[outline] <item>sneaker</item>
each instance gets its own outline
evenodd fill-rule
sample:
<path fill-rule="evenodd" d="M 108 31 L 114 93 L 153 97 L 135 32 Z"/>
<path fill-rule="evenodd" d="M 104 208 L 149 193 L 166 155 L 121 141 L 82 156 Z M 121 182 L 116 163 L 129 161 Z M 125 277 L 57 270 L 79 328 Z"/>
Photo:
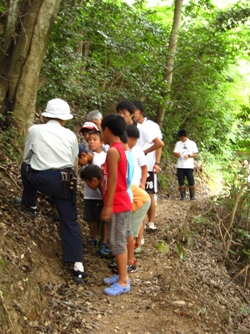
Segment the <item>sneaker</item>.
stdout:
<path fill-rule="evenodd" d="M 143 252 L 143 246 L 141 245 L 137 245 L 135 249 L 134 248 L 134 253 L 137 254 L 139 254 Z"/>
<path fill-rule="evenodd" d="M 73 270 L 73 281 L 77 283 L 82 283 L 86 277 L 87 276 L 85 272 L 84 272 Z"/>
<path fill-rule="evenodd" d="M 116 261 L 112 261 L 108 263 L 108 267 L 112 269 L 115 268 L 117 268 L 117 264 Z"/>
<path fill-rule="evenodd" d="M 106 243 L 102 241 L 100 241 L 98 245 L 99 248 L 105 248 L 109 249 L 109 245 Z"/>
<path fill-rule="evenodd" d="M 115 283 L 109 287 L 104 289 L 104 293 L 110 296 L 117 296 L 121 294 L 126 293 L 130 291 L 130 284 L 128 284 L 128 285 L 124 287 L 117 283 Z"/>
<path fill-rule="evenodd" d="M 22 199 L 18 197 L 15 197 L 14 200 L 15 204 L 19 205 L 21 209 L 21 210 L 25 210 L 29 215 L 32 218 L 36 217 L 37 211 L 37 209 L 35 208 L 24 206 L 22 203 Z"/>
<path fill-rule="evenodd" d="M 111 250 L 106 248 L 99 248 L 101 249 L 97 250 L 97 253 L 100 257 L 109 259 L 114 258 L 114 256 Z"/>
<path fill-rule="evenodd" d="M 130 263 L 128 266 L 127 264 L 127 272 L 132 273 L 133 273 L 137 272 L 137 268 L 135 264 L 131 265 Z"/>
<path fill-rule="evenodd" d="M 156 230 L 157 228 L 153 222 L 149 222 L 148 224 L 147 222 L 147 228 L 150 230 Z"/>
<path fill-rule="evenodd" d="M 90 239 L 89 242 L 90 245 L 94 245 L 95 246 L 97 244 L 97 240 L 95 239 Z"/>
<path fill-rule="evenodd" d="M 136 259 L 134 259 L 134 263 L 132 264 L 128 264 L 127 267 L 127 272 L 129 273 L 133 273 L 137 272 L 136 261 Z M 112 267 L 110 267 L 111 266 L 111 262 L 109 265 L 110 268 L 111 268 L 113 273 L 116 274 L 118 274 L 118 267 L 116 263 L 117 262 L 113 262 Z"/>

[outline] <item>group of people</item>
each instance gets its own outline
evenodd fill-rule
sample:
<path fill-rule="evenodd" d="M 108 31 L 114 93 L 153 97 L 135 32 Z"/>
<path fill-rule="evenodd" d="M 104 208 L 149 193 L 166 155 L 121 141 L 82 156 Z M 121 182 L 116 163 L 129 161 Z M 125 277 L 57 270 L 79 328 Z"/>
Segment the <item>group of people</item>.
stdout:
<path fill-rule="evenodd" d="M 33 217 L 36 215 L 37 209 L 36 205 L 39 192 L 51 197 L 58 211 L 63 251 L 63 262 L 74 264 L 73 273 L 73 280 L 78 283 L 82 282 L 86 276 L 82 259 L 82 242 L 80 226 L 77 220 L 76 195 L 76 185 L 78 166 L 82 166 L 80 176 L 84 181 L 84 220 L 89 224 L 90 238 L 90 243 L 99 245 L 111 251 L 116 260 L 109 264 L 114 274 L 102 281 L 109 286 L 104 289 L 104 293 L 111 296 L 115 296 L 130 291 L 130 281 L 127 273 L 136 270 L 135 253 L 142 251 L 143 235 L 145 227 L 153 231 L 157 228 L 154 223 L 156 207 L 154 194 L 157 193 L 157 175 L 160 170 L 160 163 L 163 144 L 161 130 L 158 125 L 146 117 L 144 107 L 141 101 L 122 101 L 116 105 L 116 112 L 103 117 L 99 110 L 94 110 L 87 114 L 86 121 L 80 130 L 83 136 L 82 144 L 78 143 L 77 136 L 70 130 L 64 127 L 66 121 L 73 117 L 68 103 L 60 99 L 53 99 L 48 102 L 45 111 L 41 114 L 48 119 L 47 123 L 35 125 L 29 128 L 25 143 L 24 158 L 21 168 L 21 174 L 23 185 L 23 196 L 14 200 Z M 182 201 L 186 198 L 184 179 L 187 177 L 191 200 L 195 200 L 193 169 L 193 161 L 198 152 L 196 143 L 188 139 L 186 131 L 182 129 L 178 135 L 180 139 L 174 149 L 174 155 L 178 158 L 177 173 L 180 192 Z"/>

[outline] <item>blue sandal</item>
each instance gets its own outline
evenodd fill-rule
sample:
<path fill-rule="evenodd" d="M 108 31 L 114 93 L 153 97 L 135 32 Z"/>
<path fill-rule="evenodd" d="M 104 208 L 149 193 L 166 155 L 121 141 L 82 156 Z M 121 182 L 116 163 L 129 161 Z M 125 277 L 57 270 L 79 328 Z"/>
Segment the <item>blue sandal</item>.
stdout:
<path fill-rule="evenodd" d="M 115 274 L 111 277 L 105 278 L 103 279 L 103 283 L 107 285 L 111 285 L 118 282 L 119 280 L 119 276 Z"/>
<path fill-rule="evenodd" d="M 111 285 L 118 282 L 119 280 L 119 276 L 116 274 L 115 274 L 111 277 L 105 278 L 103 279 L 103 283 L 107 285 Z M 128 279 L 128 284 L 130 284 L 130 279 Z"/>
<path fill-rule="evenodd" d="M 130 291 L 130 284 L 128 284 L 128 285 L 124 287 L 118 284 L 119 283 L 115 283 L 109 287 L 104 289 L 104 293 L 110 296 L 117 296 L 121 294 L 126 293 Z"/>

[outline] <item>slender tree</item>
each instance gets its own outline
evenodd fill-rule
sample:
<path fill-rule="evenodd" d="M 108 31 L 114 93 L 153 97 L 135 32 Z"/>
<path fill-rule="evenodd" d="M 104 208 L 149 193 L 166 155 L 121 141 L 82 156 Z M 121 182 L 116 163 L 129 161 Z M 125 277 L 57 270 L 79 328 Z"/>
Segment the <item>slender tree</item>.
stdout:
<path fill-rule="evenodd" d="M 163 120 L 164 120 L 165 110 L 169 95 L 169 93 L 171 89 L 173 73 L 175 56 L 177 47 L 179 27 L 180 27 L 182 9 L 183 5 L 183 0 L 175 0 L 174 14 L 172 28 L 169 43 L 168 57 L 166 62 L 165 71 L 163 77 L 163 79 L 166 83 L 166 88 L 162 93 L 162 102 L 158 107 L 157 109 L 156 120 L 159 125 L 162 126 Z"/>

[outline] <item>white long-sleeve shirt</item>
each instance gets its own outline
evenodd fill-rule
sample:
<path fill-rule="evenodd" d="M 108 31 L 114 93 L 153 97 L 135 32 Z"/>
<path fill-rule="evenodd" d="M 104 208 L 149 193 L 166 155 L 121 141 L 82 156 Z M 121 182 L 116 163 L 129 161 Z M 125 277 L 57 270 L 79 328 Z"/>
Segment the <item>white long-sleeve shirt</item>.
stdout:
<path fill-rule="evenodd" d="M 50 120 L 45 124 L 34 125 L 29 128 L 25 143 L 24 158 L 24 162 L 31 165 L 32 169 L 40 171 L 44 170 L 55 169 L 73 168 L 79 151 L 77 137 L 72 131 L 60 125 L 58 121 L 54 120 Z"/>

